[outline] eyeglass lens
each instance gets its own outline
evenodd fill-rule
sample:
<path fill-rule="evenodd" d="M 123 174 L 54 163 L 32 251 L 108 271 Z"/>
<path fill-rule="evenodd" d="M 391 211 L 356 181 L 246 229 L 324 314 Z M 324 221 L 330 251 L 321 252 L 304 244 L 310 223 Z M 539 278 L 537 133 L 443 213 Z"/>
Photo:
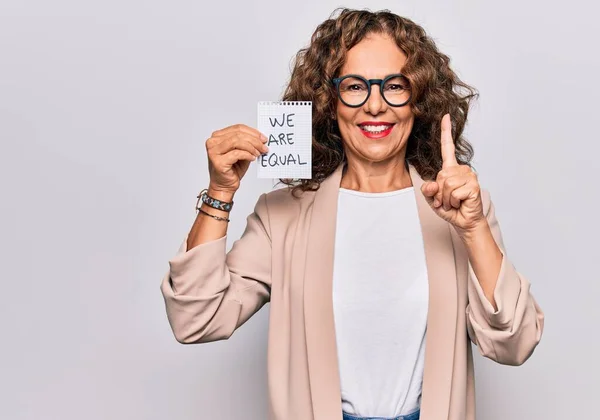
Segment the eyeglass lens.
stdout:
<path fill-rule="evenodd" d="M 340 82 L 339 87 L 340 96 L 343 102 L 351 106 L 356 106 L 362 104 L 368 96 L 369 90 L 368 84 L 362 79 L 355 77 L 347 77 Z M 397 76 L 387 80 L 383 87 L 383 96 L 391 105 L 402 105 L 408 101 L 410 97 L 409 83 L 405 76 Z M 379 89 L 379 85 L 374 85 L 372 88 Z"/>

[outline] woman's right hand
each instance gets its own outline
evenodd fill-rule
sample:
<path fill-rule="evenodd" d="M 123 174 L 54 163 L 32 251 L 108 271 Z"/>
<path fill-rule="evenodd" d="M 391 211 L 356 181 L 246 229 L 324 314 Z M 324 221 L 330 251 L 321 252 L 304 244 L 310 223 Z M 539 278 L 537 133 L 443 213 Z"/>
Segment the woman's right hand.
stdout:
<path fill-rule="evenodd" d="M 236 192 L 240 185 L 240 181 L 247 171 L 250 163 L 263 153 L 268 151 L 266 144 L 267 138 L 254 128 L 241 124 L 236 124 L 213 132 L 211 136 L 206 142 L 206 146 L 208 157 L 210 184 L 210 190 L 232 194 Z"/>

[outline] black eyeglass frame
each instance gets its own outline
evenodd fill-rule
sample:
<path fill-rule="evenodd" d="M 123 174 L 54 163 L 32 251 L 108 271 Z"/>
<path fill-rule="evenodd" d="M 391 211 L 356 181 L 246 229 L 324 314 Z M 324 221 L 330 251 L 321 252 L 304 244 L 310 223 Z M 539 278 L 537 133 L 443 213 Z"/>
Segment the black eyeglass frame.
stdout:
<path fill-rule="evenodd" d="M 366 79 L 365 77 L 355 74 L 350 74 L 342 76 L 343 77 L 333 78 L 332 81 L 336 88 L 336 91 L 340 100 L 348 107 L 357 108 L 363 106 L 368 100 L 371 94 L 371 86 L 374 84 L 380 86 L 380 92 L 381 96 L 387 104 L 393 107 L 400 107 L 404 106 L 409 103 L 412 96 L 412 93 L 410 89 L 408 89 L 409 93 L 409 98 L 403 103 L 399 105 L 393 104 L 388 101 L 385 96 L 383 92 L 383 87 L 388 80 L 399 76 L 407 80 L 407 77 L 400 73 L 397 73 L 386 76 L 384 79 Z M 356 105 L 352 105 L 345 102 L 342 98 L 341 93 L 339 87 L 341 82 L 347 78 L 349 78 L 352 77 L 360 79 L 366 83 L 368 87 L 368 92 L 366 97 L 360 104 Z"/>

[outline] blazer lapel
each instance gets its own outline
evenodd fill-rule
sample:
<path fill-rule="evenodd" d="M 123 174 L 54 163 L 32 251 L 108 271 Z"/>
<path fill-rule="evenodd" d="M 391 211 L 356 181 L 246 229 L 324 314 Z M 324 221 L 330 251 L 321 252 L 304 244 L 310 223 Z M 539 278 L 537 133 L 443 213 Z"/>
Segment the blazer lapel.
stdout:
<path fill-rule="evenodd" d="M 307 245 L 304 285 L 304 309 L 309 379 L 313 410 L 315 420 L 341 419 L 341 394 L 332 298 L 333 264 L 338 195 L 343 169 L 343 163 L 324 181 L 314 195 Z M 414 189 L 422 231 L 429 285 L 429 307 L 428 311 L 423 385 L 421 407 L 421 420 L 446 419 L 449 412 L 450 396 L 455 344 L 457 315 L 457 283 L 453 248 L 449 224 L 437 216 L 426 201 L 420 189 L 424 182 L 414 167 L 409 164 L 409 170 Z"/>
<path fill-rule="evenodd" d="M 457 283 L 454 252 L 450 229 L 451 225 L 439 217 L 433 210 L 427 202 L 421 191 L 421 187 L 424 182 L 414 167 L 409 165 L 410 173 L 414 188 L 423 238 L 429 285 L 429 307 L 427 321 L 425 356 L 421 408 L 421 420 L 447 419 L 449 412 L 455 348 L 458 309 L 457 290 Z"/>

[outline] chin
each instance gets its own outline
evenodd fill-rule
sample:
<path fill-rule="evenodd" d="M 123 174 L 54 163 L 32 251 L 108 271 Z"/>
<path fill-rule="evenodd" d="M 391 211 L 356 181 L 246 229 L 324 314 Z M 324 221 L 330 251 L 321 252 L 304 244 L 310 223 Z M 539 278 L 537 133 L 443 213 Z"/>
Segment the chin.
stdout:
<path fill-rule="evenodd" d="M 378 153 L 371 151 L 364 151 L 359 154 L 363 159 L 368 161 L 372 163 L 377 163 L 386 161 L 391 159 L 398 155 L 397 153 L 393 153 L 385 152 Z"/>

